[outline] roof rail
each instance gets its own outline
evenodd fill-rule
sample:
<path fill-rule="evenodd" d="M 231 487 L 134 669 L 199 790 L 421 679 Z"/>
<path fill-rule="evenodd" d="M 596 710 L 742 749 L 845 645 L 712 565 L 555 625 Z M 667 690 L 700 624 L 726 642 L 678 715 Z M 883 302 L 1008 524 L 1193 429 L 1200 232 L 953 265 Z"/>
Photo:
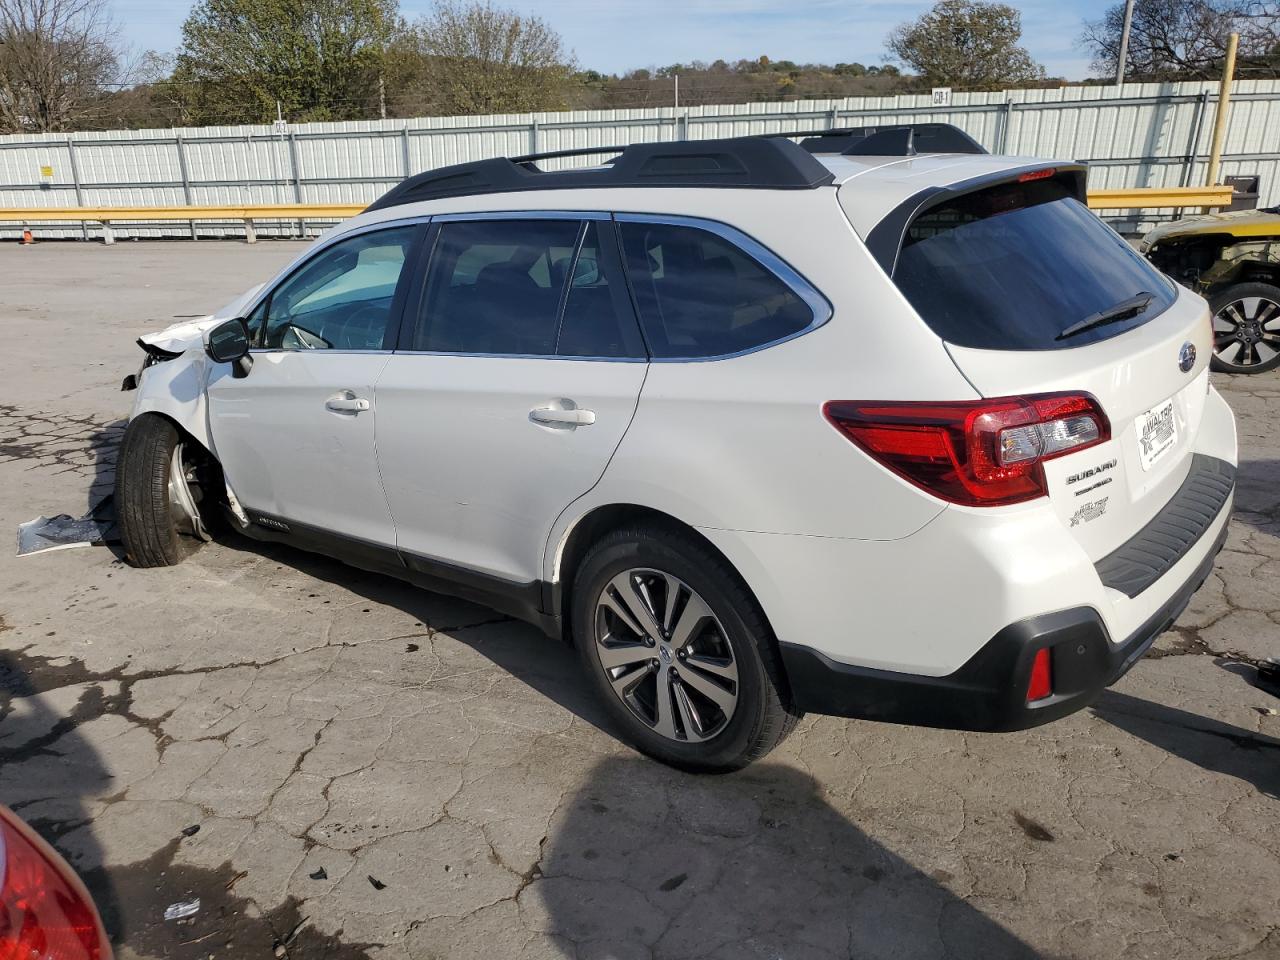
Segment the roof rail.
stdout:
<path fill-rule="evenodd" d="M 920 153 L 950 153 L 983 154 L 988 152 L 972 137 L 956 126 L 945 123 L 920 123 L 835 129 L 812 132 L 800 143 L 801 147 L 813 153 L 871 156 L 910 156 Z M 801 134 L 781 134 L 785 136 L 797 136 Z"/>
<path fill-rule="evenodd" d="M 770 189 L 812 189 L 833 183 L 834 175 L 813 155 L 782 135 L 634 144 L 624 147 L 585 148 L 510 158 L 494 158 L 440 168 L 407 178 L 368 207 L 369 211 L 415 202 L 470 195 L 531 190 L 612 187 L 720 187 Z M 538 159 L 617 153 L 605 166 L 558 171 L 541 171 L 534 163 Z"/>

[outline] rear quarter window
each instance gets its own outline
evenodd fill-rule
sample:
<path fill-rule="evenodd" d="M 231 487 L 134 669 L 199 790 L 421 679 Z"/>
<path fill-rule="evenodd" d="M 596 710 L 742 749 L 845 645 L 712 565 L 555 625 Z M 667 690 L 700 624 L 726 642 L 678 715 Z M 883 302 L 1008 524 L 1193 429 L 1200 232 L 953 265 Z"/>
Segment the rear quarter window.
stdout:
<path fill-rule="evenodd" d="M 729 238 L 698 226 L 660 222 L 621 222 L 619 226 L 629 278 L 652 356 L 666 359 L 722 357 L 748 351 L 791 337 L 813 326 L 819 318 L 811 301 L 801 296 L 800 284 L 792 285 Z"/>
<path fill-rule="evenodd" d="M 1170 282 L 1082 204 L 1066 184 L 1055 179 L 1000 185 L 966 195 L 925 210 L 908 225 L 892 279 L 929 327 L 945 341 L 964 347 L 1009 350 L 1045 350 L 1075 347 L 1110 338 L 1152 320 L 1172 304 L 1176 295 Z M 1145 307 L 1064 336 L 1075 325 L 1116 312 L 1116 306 L 1146 299 Z"/>

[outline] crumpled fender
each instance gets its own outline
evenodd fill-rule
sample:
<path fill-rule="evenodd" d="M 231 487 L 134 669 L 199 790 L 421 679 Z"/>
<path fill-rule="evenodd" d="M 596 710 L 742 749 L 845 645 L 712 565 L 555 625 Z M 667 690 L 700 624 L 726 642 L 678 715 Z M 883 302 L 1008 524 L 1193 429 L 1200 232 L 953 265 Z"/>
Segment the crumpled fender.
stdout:
<path fill-rule="evenodd" d="M 212 315 L 182 322 L 139 338 L 138 342 L 147 352 L 172 357 L 161 362 L 148 364 L 139 376 L 131 418 L 146 413 L 159 413 L 172 419 L 211 452 L 216 453 L 209 428 L 205 389 L 213 363 L 204 352 L 204 333 L 222 321 L 239 316 L 261 288 L 261 283 L 245 292 Z"/>

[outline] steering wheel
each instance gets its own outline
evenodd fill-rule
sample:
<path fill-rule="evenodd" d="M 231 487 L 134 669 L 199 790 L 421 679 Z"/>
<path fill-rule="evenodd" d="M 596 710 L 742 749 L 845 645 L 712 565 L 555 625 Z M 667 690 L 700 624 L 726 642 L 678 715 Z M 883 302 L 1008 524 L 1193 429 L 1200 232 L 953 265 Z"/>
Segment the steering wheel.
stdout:
<path fill-rule="evenodd" d="M 377 343 L 368 343 L 362 349 L 381 349 L 385 338 L 386 322 L 388 311 L 384 308 L 375 304 L 366 302 L 363 306 L 357 308 L 343 320 L 341 325 L 343 332 L 355 333 L 362 324 L 367 324 L 371 333 L 378 331 Z M 353 346 L 352 349 L 360 349 Z"/>

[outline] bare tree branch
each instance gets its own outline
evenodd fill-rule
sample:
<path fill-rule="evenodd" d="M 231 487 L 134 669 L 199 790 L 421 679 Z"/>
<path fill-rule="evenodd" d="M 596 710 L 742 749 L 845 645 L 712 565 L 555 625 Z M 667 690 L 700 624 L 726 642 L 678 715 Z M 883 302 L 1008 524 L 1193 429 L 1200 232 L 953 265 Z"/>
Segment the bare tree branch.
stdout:
<path fill-rule="evenodd" d="M 76 126 L 88 113 L 102 85 L 115 79 L 120 64 L 119 50 L 105 0 L 0 0 L 0 128 L 12 131 L 32 130 L 42 132 L 66 130 Z"/>

